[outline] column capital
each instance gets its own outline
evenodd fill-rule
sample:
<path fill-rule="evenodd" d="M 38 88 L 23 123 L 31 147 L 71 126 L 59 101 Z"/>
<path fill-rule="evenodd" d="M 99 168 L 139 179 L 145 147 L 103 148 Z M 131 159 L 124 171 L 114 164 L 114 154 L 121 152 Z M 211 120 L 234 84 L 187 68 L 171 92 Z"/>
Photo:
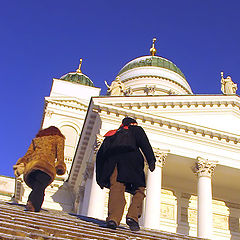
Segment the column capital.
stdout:
<path fill-rule="evenodd" d="M 171 151 L 167 150 L 163 150 L 158 148 L 154 148 L 154 152 L 156 159 L 156 166 L 161 167 L 163 167 L 166 162 L 166 158 L 168 154 Z"/>
<path fill-rule="evenodd" d="M 196 162 L 192 169 L 195 174 L 199 177 L 203 176 L 211 178 L 214 172 L 215 168 L 217 164 L 217 161 L 211 161 L 207 159 L 205 159 L 201 157 L 197 157 L 198 162 Z"/>
<path fill-rule="evenodd" d="M 96 154 L 100 147 L 104 139 L 104 137 L 102 135 L 98 134 L 97 133 L 95 143 L 93 147 L 94 149 L 94 154 Z"/>

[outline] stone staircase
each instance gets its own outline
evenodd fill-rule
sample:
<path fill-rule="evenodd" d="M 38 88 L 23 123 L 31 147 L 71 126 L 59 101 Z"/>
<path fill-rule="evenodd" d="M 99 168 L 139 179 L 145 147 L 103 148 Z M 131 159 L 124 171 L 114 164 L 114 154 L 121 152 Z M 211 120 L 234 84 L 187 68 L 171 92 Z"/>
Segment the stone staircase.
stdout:
<path fill-rule="evenodd" d="M 38 213 L 24 211 L 25 207 L 19 204 L 11 203 L 0 201 L 0 239 L 9 239 L 24 240 L 37 239 L 39 240 L 48 239 L 67 240 L 65 239 L 84 240 L 158 240 L 162 239 L 181 240 L 185 239 L 192 240 L 196 240 L 201 238 L 192 237 L 180 234 L 176 234 L 167 232 L 142 229 L 136 233 L 129 230 L 127 225 L 122 225 L 116 230 L 112 230 L 104 227 L 105 222 L 100 220 L 83 216 L 65 213 L 67 212 L 48 210 L 42 210 Z"/>

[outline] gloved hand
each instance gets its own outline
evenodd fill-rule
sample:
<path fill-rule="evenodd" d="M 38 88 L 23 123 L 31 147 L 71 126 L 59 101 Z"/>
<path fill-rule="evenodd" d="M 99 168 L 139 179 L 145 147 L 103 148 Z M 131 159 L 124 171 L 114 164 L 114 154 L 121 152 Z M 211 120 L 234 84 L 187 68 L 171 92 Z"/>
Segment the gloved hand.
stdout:
<path fill-rule="evenodd" d="M 149 169 L 152 173 L 155 169 L 155 163 L 149 165 Z"/>
<path fill-rule="evenodd" d="M 19 163 L 21 164 L 17 164 L 13 166 L 14 174 L 17 178 L 18 177 L 24 173 L 25 168 L 25 164 L 23 163 Z"/>

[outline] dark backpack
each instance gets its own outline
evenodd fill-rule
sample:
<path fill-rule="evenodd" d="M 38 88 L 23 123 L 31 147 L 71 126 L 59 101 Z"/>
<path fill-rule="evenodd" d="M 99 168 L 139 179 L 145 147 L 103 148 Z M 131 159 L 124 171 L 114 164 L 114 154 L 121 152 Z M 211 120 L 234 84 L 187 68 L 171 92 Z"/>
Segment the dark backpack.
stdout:
<path fill-rule="evenodd" d="M 103 149 L 104 153 L 109 154 L 113 154 L 127 152 L 133 151 L 137 149 L 136 141 L 135 137 L 131 131 L 132 130 L 121 128 L 119 128 L 115 134 L 111 136 L 107 136 L 104 140 L 103 145 Z"/>

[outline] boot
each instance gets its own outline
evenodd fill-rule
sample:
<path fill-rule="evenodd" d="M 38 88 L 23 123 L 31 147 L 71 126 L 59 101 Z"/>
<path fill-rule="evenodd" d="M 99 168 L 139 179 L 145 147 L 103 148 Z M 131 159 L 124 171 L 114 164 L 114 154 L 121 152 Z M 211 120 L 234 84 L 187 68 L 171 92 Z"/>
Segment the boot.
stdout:
<path fill-rule="evenodd" d="M 25 210 L 28 211 L 35 212 L 35 209 L 31 201 L 28 201 L 26 205 Z"/>
<path fill-rule="evenodd" d="M 127 225 L 129 226 L 131 231 L 139 231 L 140 229 L 138 222 L 137 223 L 134 219 L 130 218 L 127 218 L 126 221 Z"/>

